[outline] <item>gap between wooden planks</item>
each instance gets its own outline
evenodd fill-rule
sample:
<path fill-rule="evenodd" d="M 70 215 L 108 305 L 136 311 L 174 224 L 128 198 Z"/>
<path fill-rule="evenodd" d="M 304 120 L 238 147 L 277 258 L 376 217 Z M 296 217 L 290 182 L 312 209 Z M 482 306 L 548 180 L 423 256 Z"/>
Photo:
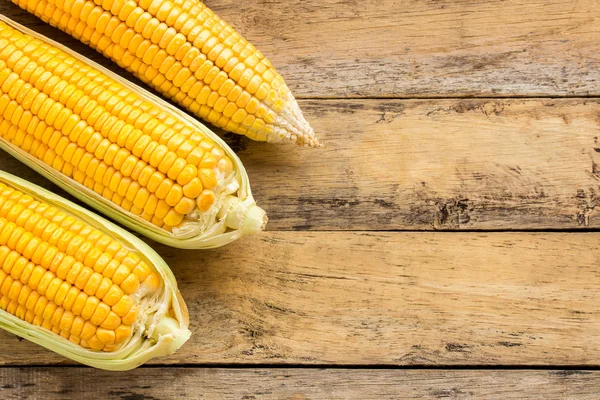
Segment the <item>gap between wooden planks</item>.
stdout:
<path fill-rule="evenodd" d="M 404 399 L 435 399 L 444 398 L 461 399 L 484 398 L 561 400 L 566 398 L 597 399 L 600 372 L 594 371 L 561 370 L 555 371 L 503 370 L 464 371 L 458 370 L 416 370 L 274 369 L 261 368 L 253 369 L 141 368 L 123 375 L 83 368 L 0 368 L 0 391 L 4 400 L 30 399 L 43 392 L 46 400 L 70 398 L 90 398 L 95 396 L 128 399 L 224 399 L 287 399 L 291 400 L 314 399 L 329 400 L 335 398 L 364 400 L 385 398 Z"/>
<path fill-rule="evenodd" d="M 307 116 L 322 137 L 325 148 L 305 151 L 294 146 L 274 145 L 253 142 L 238 136 L 226 135 L 247 168 L 255 197 L 270 216 L 269 230 L 441 230 L 473 229 L 502 230 L 599 228 L 600 224 L 600 121 L 600 100 L 596 99 L 464 99 L 460 100 L 320 100 L 300 102 Z M 0 168 L 46 186 L 48 182 L 2 152 Z"/>
<path fill-rule="evenodd" d="M 526 365 L 535 366 L 553 365 L 592 366 L 599 364 L 600 350 L 592 344 L 600 341 L 600 256 L 597 250 L 600 233 L 462 233 L 274 232 L 246 239 L 218 250 L 202 252 L 182 251 L 162 246 L 155 246 L 174 271 L 191 314 L 192 339 L 174 356 L 152 361 L 156 364 L 259 364 L 440 366 Z M 52 364 L 66 361 L 52 352 L 0 331 L 0 363 L 5 365 Z"/>
<path fill-rule="evenodd" d="M 551 0 L 463 1 L 377 0 L 342 2 L 334 0 L 245 1 L 231 0 L 213 0 L 204 2 L 261 50 L 281 72 L 297 97 L 418 97 L 477 96 L 530 96 L 599 95 L 600 55 L 597 51 L 597 39 L 600 35 L 599 0 Z M 67 35 L 62 34 L 14 5 L 4 2 L 0 6 L 0 12 L 110 66 L 101 56 Z"/>

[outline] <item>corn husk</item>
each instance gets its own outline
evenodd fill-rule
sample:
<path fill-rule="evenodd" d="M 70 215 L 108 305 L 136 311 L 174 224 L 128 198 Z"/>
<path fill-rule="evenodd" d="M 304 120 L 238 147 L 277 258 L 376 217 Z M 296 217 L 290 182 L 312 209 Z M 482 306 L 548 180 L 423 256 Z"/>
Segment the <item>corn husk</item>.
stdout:
<path fill-rule="evenodd" d="M 53 193 L 31 183 L 0 170 L 0 182 L 64 211 L 116 239 L 125 247 L 134 252 L 158 273 L 163 283 L 161 290 L 149 297 L 142 299 L 148 307 L 149 312 L 141 314 L 134 326 L 134 333 L 130 341 L 116 351 L 105 352 L 86 349 L 44 328 L 30 324 L 0 309 L 0 328 L 44 347 L 79 363 L 106 370 L 130 370 L 153 358 L 172 354 L 190 338 L 191 334 L 188 328 L 189 320 L 187 308 L 180 294 L 175 277 L 165 262 L 152 248 L 130 233 L 99 216 Z"/>

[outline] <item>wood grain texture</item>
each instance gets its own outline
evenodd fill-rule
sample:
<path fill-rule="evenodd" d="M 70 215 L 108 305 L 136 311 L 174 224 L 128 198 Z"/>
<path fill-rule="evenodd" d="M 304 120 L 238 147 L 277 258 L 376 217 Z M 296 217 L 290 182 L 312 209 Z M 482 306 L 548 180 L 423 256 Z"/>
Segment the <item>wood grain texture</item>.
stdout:
<path fill-rule="evenodd" d="M 71 367 L 72 362 L 5 332 L 0 332 L 0 364 L 16 368 L 0 368 L 0 398 L 57 398 L 89 396 L 127 399 L 160 398 L 240 398 L 273 399 L 392 398 L 597 398 L 600 376 L 598 371 L 326 369 L 260 368 L 261 364 L 368 366 L 481 366 L 498 365 L 595 367 L 599 365 L 600 233 L 526 233 L 372 232 L 403 230 L 491 230 L 600 228 L 600 100 L 587 97 L 600 95 L 600 56 L 596 48 L 600 30 L 600 0 L 490 0 L 413 0 L 351 1 L 289 0 L 283 5 L 270 1 L 207 0 L 207 4 L 261 49 L 283 74 L 326 146 L 316 151 L 254 143 L 231 134 L 225 137 L 246 164 L 256 197 L 271 217 L 269 232 L 217 250 L 202 252 L 180 251 L 151 243 L 173 268 L 192 315 L 193 338 L 173 357 L 152 361 L 157 367 L 116 374 Z M 1 2 L 0 12 L 79 51 L 122 75 L 132 78 L 95 52 L 8 2 Z M 47 182 L 1 152 L 0 168 L 54 189 Z M 170 365 L 256 365 L 256 369 L 166 368 Z M 479 99 L 414 100 L 430 97 L 483 97 Z M 519 99 L 533 97 L 570 96 L 566 99 Z M 15 367 L 58 364 L 63 368 Z"/>
<path fill-rule="evenodd" d="M 270 216 L 269 230 L 350 230 L 565 229 L 596 228 L 600 226 L 600 99 L 553 99 L 507 100 L 357 100 L 303 101 L 302 106 L 324 139 L 325 148 L 305 151 L 292 146 L 276 146 L 257 143 L 232 135 L 226 137 L 242 159 L 249 173 L 255 197 Z M 0 168 L 46 186 L 48 182 L 2 152 Z"/>
<path fill-rule="evenodd" d="M 337 0 L 290 0 L 283 3 L 268 1 L 207 0 L 207 4 L 219 15 L 234 26 L 272 60 L 299 98 L 380 97 L 511 96 L 600 95 L 600 56 L 597 51 L 597 39 L 600 34 L 600 0 L 495 0 L 482 2 L 475 0 L 402 0 L 341 1 Z M 1 2 L 0 12 L 99 60 L 100 56 L 32 17 L 8 2 Z"/>
<path fill-rule="evenodd" d="M 600 279 L 599 234 L 591 233 L 397 233 L 279 232 L 260 235 L 214 251 L 194 252 L 155 246 L 175 272 L 192 317 L 192 338 L 177 354 L 153 363 L 217 364 L 390 365 L 598 365 L 600 360 Z M 0 364 L 18 365 L 56 363 L 64 360 L 52 353 L 0 331 Z"/>
<path fill-rule="evenodd" d="M 569 370 L 543 371 L 515 370 L 491 370 L 487 371 L 459 370 L 393 370 L 301 369 L 238 369 L 164 368 L 140 369 L 124 373 L 111 373 L 81 368 L 2 368 L 0 372 L 0 394 L 4 400 L 61 400 L 67 398 L 102 398 L 128 400 L 159 399 L 188 399 L 321 400 L 348 399 L 366 400 L 377 399 L 499 399 L 590 399 L 596 399 L 600 384 L 600 373 L 596 371 Z"/>

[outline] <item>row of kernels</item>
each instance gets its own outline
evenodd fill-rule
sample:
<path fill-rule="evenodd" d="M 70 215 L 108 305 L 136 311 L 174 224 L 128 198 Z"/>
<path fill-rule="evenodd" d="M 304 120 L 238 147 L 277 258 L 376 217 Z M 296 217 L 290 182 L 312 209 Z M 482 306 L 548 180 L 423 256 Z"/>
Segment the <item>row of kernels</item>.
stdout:
<path fill-rule="evenodd" d="M 131 337 L 132 329 L 130 325 L 122 324 L 113 329 L 99 327 L 79 316 L 58 306 L 42 297 L 34 291 L 28 292 L 23 288 L 17 295 L 0 295 L 0 309 L 4 310 L 36 326 L 41 326 L 58 334 L 79 345 L 82 336 L 86 336 L 89 340 L 95 337 L 104 345 L 119 345 Z M 5 281 L 0 275 L 0 281 Z"/>
<path fill-rule="evenodd" d="M 120 15 L 122 23 L 105 10 L 106 19 L 113 19 L 116 29 L 107 31 L 103 25 L 97 26 L 100 20 L 96 18 L 89 20 L 71 12 L 71 16 L 79 19 L 98 31 L 100 34 L 105 33 L 110 36 L 110 40 L 140 57 L 144 56 L 146 63 L 161 69 L 161 73 L 166 74 L 168 80 L 173 81 L 178 88 L 196 69 L 187 70 L 186 65 L 178 64 L 174 60 L 192 59 L 193 54 L 206 61 L 206 56 L 196 48 L 191 46 L 190 42 L 194 41 L 208 56 L 208 61 L 215 62 L 218 68 L 224 68 L 233 55 L 232 51 L 221 44 L 212 49 L 206 47 L 201 41 L 195 40 L 186 41 L 186 37 L 172 29 L 164 29 L 163 35 L 159 38 L 156 33 L 163 31 L 159 29 L 153 30 L 152 40 L 157 43 L 153 44 L 143 38 L 144 29 L 149 22 L 156 21 L 148 13 L 144 13 L 140 8 L 136 8 L 128 16 Z M 244 88 L 247 84 L 250 94 L 256 94 L 259 100 L 269 101 L 269 84 L 262 81 L 261 76 L 253 76 L 254 71 L 250 68 L 259 67 L 257 56 L 251 56 L 247 62 L 248 68 L 238 78 Z M 217 71 L 213 74 L 208 75 L 209 79 L 204 83 L 213 85 L 213 90 L 228 91 L 236 85 L 232 80 L 225 86 L 221 85 L 226 81 L 229 70 L 224 69 L 222 78 L 218 79 L 221 74 Z M 128 23 L 132 16 L 134 16 L 135 24 Z M 101 8 L 97 6 L 94 11 L 102 13 Z M 216 78 L 214 85 L 212 81 L 213 76 Z M 162 25 L 158 24 L 157 29 Z M 176 6 L 173 11 L 177 10 Z"/>
<path fill-rule="evenodd" d="M 212 155 L 216 154 L 219 158 L 220 166 L 226 171 L 232 167 L 231 162 L 228 158 L 224 157 L 224 152 L 219 148 L 214 146 L 214 142 L 206 139 L 200 143 L 200 152 L 205 142 L 212 144 L 208 145 L 212 148 L 212 153 L 207 153 L 203 159 L 199 163 L 199 165 L 204 166 L 213 166 L 214 162 L 214 158 Z M 205 186 L 209 188 L 214 187 L 209 183 L 210 180 L 205 181 Z M 174 143 L 172 141 L 168 143 Z"/>
<path fill-rule="evenodd" d="M 39 238 L 33 237 L 38 240 L 32 241 L 40 248 L 35 248 L 29 251 L 23 249 L 23 256 L 33 261 L 39 261 L 40 267 L 54 274 L 60 279 L 65 280 L 87 294 L 91 293 L 99 297 L 110 306 L 118 306 L 115 312 L 119 311 L 119 316 L 125 315 L 129 310 L 121 309 L 130 303 L 126 293 L 133 294 L 139 287 L 139 283 L 132 284 L 130 279 L 124 284 L 120 277 L 133 275 L 137 281 L 137 276 L 129 273 L 129 269 L 114 260 L 103 265 L 100 261 L 89 267 L 84 265 L 72 256 L 65 253 L 59 247 L 46 242 L 40 242 Z M 0 219 L 0 245 L 5 245 L 9 248 L 18 251 L 20 238 L 24 233 L 24 229 L 4 219 Z M 36 275 L 41 280 L 43 273 L 40 269 Z M 52 278 L 47 275 L 45 282 Z M 37 250 L 42 250 L 37 252 L 38 256 L 33 252 Z"/>
<path fill-rule="evenodd" d="M 157 196 L 164 198 L 173 206 L 177 205 L 183 195 L 183 189 L 177 186 L 173 187 L 173 185 L 165 185 L 165 182 L 161 182 L 163 191 L 157 190 Z M 81 157 L 81 163 L 86 165 L 77 165 L 84 170 L 88 170 L 90 174 L 95 170 L 98 163 L 97 159 L 95 164 L 93 163 L 94 159 L 89 152 L 84 154 L 85 157 Z M 39 152 L 44 159 L 44 161 L 50 165 L 54 163 L 55 154 L 52 148 L 48 151 L 44 147 Z M 22 115 L 22 113 L 15 113 L 14 110 L 21 110 L 20 106 L 10 108 L 10 106 L 16 104 L 11 102 L 5 107 L 5 116 L 12 113 L 15 120 L 15 115 Z M 54 132 L 53 138 L 57 138 L 54 142 L 55 145 L 62 139 L 67 140 L 63 137 L 61 137 L 61 132 Z M 130 162 L 131 170 L 133 170 L 133 164 L 135 161 L 130 158 L 125 160 Z M 128 165 L 124 163 L 122 170 L 128 170 Z M 36 132 L 46 132 L 51 133 L 46 129 L 41 129 Z M 57 169 L 61 169 L 60 165 L 54 165 Z M 70 162 L 70 153 L 69 156 L 65 161 Z M 48 138 L 47 141 L 52 143 L 52 138 Z M 19 124 L 19 120 L 10 122 Z M 75 151 L 82 151 L 81 148 L 76 148 Z M 161 189 L 160 184 L 156 189 Z"/>
<path fill-rule="evenodd" d="M 59 224 L 59 227 L 70 231 L 83 237 L 94 246 L 84 261 L 85 265 L 94 264 L 95 268 L 105 266 L 113 259 L 117 260 L 132 271 L 138 278 L 140 282 L 145 282 L 149 277 L 154 280 L 155 273 L 151 271 L 150 267 L 134 253 L 127 249 L 107 235 L 85 224 L 64 212 L 46 204 L 35 200 L 32 196 L 23 193 L 5 184 L 0 181 L 0 196 L 5 199 L 0 208 L 0 216 L 25 228 L 31 230 L 35 227 L 40 218 L 50 219 L 51 223 Z M 14 202 L 11 208 L 5 206 L 8 201 Z M 39 260 L 47 260 L 46 256 L 39 255 Z M 32 259 L 37 262 L 36 256 L 35 252 Z M 19 206 L 28 208 L 21 211 Z M 49 248 L 48 253 L 53 253 Z M 33 224 L 28 222 L 34 220 Z"/>
<path fill-rule="evenodd" d="M 176 157 L 174 153 L 162 151 L 163 147 L 153 149 L 155 150 L 150 156 L 149 160 L 150 162 L 154 161 L 155 166 L 172 176 L 177 175 L 170 170 L 175 163 L 176 161 L 180 161 Z M 46 100 L 44 104 L 48 104 L 47 108 L 55 106 L 58 111 L 58 107 L 53 104 L 45 98 L 42 99 Z M 129 146 L 125 143 L 125 147 L 133 147 L 135 141 L 129 140 Z M 63 120 L 68 118 L 69 111 L 63 110 L 65 114 Z M 93 133 L 91 132 L 86 136 L 82 136 L 85 138 L 92 137 Z M 178 163 L 176 170 L 181 170 L 181 163 Z M 46 84 L 45 91 L 51 91 L 52 87 L 48 88 Z M 88 105 L 86 109 L 90 109 L 94 105 L 92 101 L 92 105 Z M 88 102 L 82 99 L 81 104 L 88 104 Z M 119 130 L 114 129 L 108 133 L 113 132 L 117 133 Z M 160 164 L 158 161 L 159 155 L 162 156 Z M 111 126 L 103 128 L 107 131 Z M 172 144 L 177 141 L 171 141 Z M 179 140 L 180 144 L 183 140 Z M 141 142 L 143 138 L 138 141 Z M 136 138 L 140 137 L 139 134 Z M 77 116 L 73 116 L 73 117 L 77 118 Z M 115 138 L 119 140 L 119 137 Z M 124 141 L 126 139 L 120 139 Z M 227 164 L 227 161 L 223 162 Z M 168 138 L 163 139 L 167 140 Z M 198 162 L 197 160 L 193 160 Z"/>
<path fill-rule="evenodd" d="M 29 209 L 24 209 L 22 205 L 16 204 L 0 196 L 1 213 L 6 207 L 18 210 L 6 214 L 2 213 L 1 217 L 7 217 L 7 221 L 14 223 L 25 233 L 25 237 L 35 238 L 38 246 L 37 250 L 44 249 L 43 252 L 32 252 L 32 259 L 53 271 L 51 266 L 52 260 L 47 259 L 47 255 L 60 256 L 59 252 L 67 254 L 75 262 L 82 263 L 80 268 L 85 266 L 86 276 L 93 278 L 92 282 L 100 282 L 100 276 L 92 274 L 92 269 L 100 273 L 105 277 L 121 287 L 125 293 L 130 294 L 136 292 L 140 285 L 139 277 L 130 271 L 130 267 L 122 263 L 129 257 L 127 250 L 123 248 L 114 255 L 122 260 L 114 259 L 110 254 L 95 246 L 94 240 L 88 241 L 96 232 L 97 242 L 101 236 L 100 232 L 96 230 L 92 232 L 86 237 L 74 234 L 70 231 L 66 231 L 56 223 L 33 212 Z M 79 282 L 83 289 L 89 282 L 80 277 Z M 11 236 L 4 238 L 0 235 L 0 242 L 4 240 L 10 245 Z M 111 267 L 104 270 L 108 261 L 112 261 Z M 93 283 L 89 290 L 98 286 Z M 25 246 L 25 241 L 21 244 Z"/>
<path fill-rule="evenodd" d="M 119 115 L 122 118 L 127 118 L 127 122 L 132 124 L 137 128 L 144 126 L 151 121 L 147 116 L 149 114 L 143 114 L 139 113 L 135 115 L 141 115 L 136 119 L 131 119 L 128 112 L 124 112 L 123 114 Z M 100 100 L 98 104 L 105 106 L 108 99 L 112 99 L 112 106 L 116 105 L 121 104 L 125 96 L 122 97 L 118 96 L 111 96 L 110 93 L 115 94 L 115 92 L 109 92 L 104 91 L 100 92 L 105 96 L 99 99 L 97 98 L 94 99 Z M 90 69 L 84 65 L 77 62 L 73 67 L 76 68 L 79 72 L 88 73 L 88 74 L 94 70 L 87 71 L 86 68 Z M 172 118 L 170 119 L 163 115 L 158 114 L 156 118 L 163 118 L 165 124 L 169 124 L 169 123 L 173 124 L 176 120 Z M 94 86 L 89 84 L 81 89 L 87 94 L 91 94 L 93 91 L 92 87 L 88 88 L 87 86 Z M 95 81 L 108 81 L 108 77 L 102 76 L 105 79 L 100 79 L 100 76 L 96 76 Z M 177 148 L 174 148 L 170 145 L 169 149 L 176 152 Z M 153 135 L 153 139 L 157 140 L 161 137 L 159 134 L 157 139 L 157 137 Z M 68 80 L 72 83 L 77 83 L 77 80 Z M 108 111 L 112 111 L 112 108 L 106 107 Z M 136 100 L 130 100 L 134 105 Z M 170 143 L 174 143 L 174 140 L 170 140 L 169 144 Z M 147 132 L 144 133 L 151 134 L 153 133 L 145 131 Z M 189 137 L 188 137 L 188 140 L 194 139 Z M 67 86 L 66 90 L 68 93 L 68 88 Z M 201 140 L 202 136 L 198 139 Z M 156 123 L 152 124 L 156 126 Z M 179 139 L 181 143 L 182 139 Z M 127 108 L 125 106 L 125 111 Z M 188 127 L 188 132 L 190 129 Z M 135 99 L 135 96 L 132 97 Z M 128 108 L 131 110 L 131 107 Z M 123 90 L 127 90 L 123 88 Z"/>
<path fill-rule="evenodd" d="M 240 106 L 248 108 L 243 112 L 248 112 L 250 115 L 239 112 L 235 118 L 240 120 L 239 123 L 243 122 L 249 126 L 251 126 L 251 122 L 256 120 L 253 118 L 249 118 L 251 114 L 256 113 L 258 117 L 262 117 L 263 115 L 267 113 L 267 109 L 262 108 L 262 107 L 258 101 L 264 97 L 267 104 L 275 99 L 275 93 L 266 94 L 266 90 L 263 84 L 258 90 L 256 94 L 258 98 L 252 98 L 251 93 L 246 93 L 245 100 L 240 100 L 239 105 Z M 220 95 L 228 95 L 224 92 L 226 87 L 232 88 L 233 81 L 226 79 L 227 83 L 221 88 L 220 84 L 218 88 L 212 88 L 215 90 L 219 89 Z M 237 73 L 235 70 L 230 72 L 232 72 L 234 78 L 240 79 L 245 82 L 245 75 L 241 75 L 237 78 Z M 283 108 L 284 102 L 282 101 L 278 101 L 275 108 L 278 112 L 277 108 Z M 163 69 L 170 63 L 166 62 L 163 62 L 157 65 L 161 65 Z M 270 116 L 266 120 L 274 120 L 274 114 L 269 112 Z M 167 83 L 170 80 L 178 81 L 175 76 L 166 79 Z M 182 75 L 179 76 L 183 84 L 183 76 L 187 79 L 186 74 L 182 72 Z M 189 87 L 193 86 L 191 80 L 185 87 Z M 151 57 L 154 62 L 161 57 Z M 146 57 L 150 57 L 147 55 L 152 53 L 147 51 L 145 53 Z M 257 129 L 262 128 L 257 124 L 256 126 L 252 125 Z M 211 78 L 211 82 L 206 83 L 212 83 L 212 75 L 207 75 Z M 167 88 L 163 88 L 164 91 L 168 90 Z M 163 73 L 167 73 L 169 71 L 163 71 Z M 179 70 L 182 68 L 178 67 L 176 68 Z M 284 97 L 287 96 L 287 92 L 286 92 Z M 226 72 L 224 76 L 225 77 L 227 76 Z M 218 118 L 215 118 L 215 123 Z M 99 50 L 105 50 L 104 48 Z M 185 72 L 185 69 L 181 70 Z M 121 53 L 124 54 L 122 50 Z M 128 67 L 130 65 L 125 65 Z M 194 68 L 192 66 L 192 71 Z M 203 74 L 200 72 L 201 76 Z M 210 104 L 210 101 L 207 103 Z M 226 102 L 223 104 L 227 104 Z M 233 110 L 232 113 L 233 116 Z"/>
<path fill-rule="evenodd" d="M 7 246 L 3 246 L 0 276 L 3 282 L 0 289 L 3 295 L 8 295 L 11 299 L 19 297 L 19 303 L 26 304 L 39 315 L 48 318 L 59 306 L 76 316 L 81 316 L 84 320 L 88 320 L 95 325 L 108 329 L 114 329 L 120 325 L 122 320 L 108 305 L 102 302 L 96 296 L 89 296 L 67 282 L 62 280 L 40 266 L 35 266 L 24 257 L 14 251 L 10 251 Z M 49 280 L 43 281 L 40 277 L 41 273 L 45 277 L 52 275 Z M 39 272 L 36 277 L 36 271 L 45 271 Z M 24 264 L 27 268 L 21 268 Z"/>
<path fill-rule="evenodd" d="M 184 215 L 192 211 L 196 206 L 202 211 L 206 211 L 214 204 L 216 197 L 212 190 L 202 189 L 201 184 L 197 182 L 199 178 L 194 178 L 190 183 L 196 187 L 189 185 L 184 186 L 183 193 L 191 197 L 184 197 L 172 210 L 165 201 L 158 199 L 153 193 L 149 196 L 148 200 L 142 199 L 145 205 L 142 209 L 138 196 L 132 197 L 129 203 L 123 204 L 124 198 L 117 193 L 113 193 L 111 199 L 117 204 L 123 206 L 129 205 L 129 212 L 134 204 L 146 214 L 153 218 L 146 218 L 151 222 L 159 226 L 165 224 L 170 227 L 174 227 L 179 225 L 183 219 Z M 90 179 L 83 174 L 78 174 L 76 169 L 73 178 L 80 183 L 85 184 L 89 182 L 92 183 L 86 185 L 100 194 L 106 197 L 112 192 L 107 193 L 106 188 Z M 207 186 L 215 184 L 213 176 L 214 172 L 210 171 L 210 175 L 200 175 L 202 179 Z M 46 162 L 52 162 L 47 156 L 52 155 L 47 148 L 40 147 L 40 152 L 44 153 Z M 207 183 L 207 179 L 213 179 L 213 183 Z M 5 138 L 12 141 L 13 137 L 7 136 Z M 107 174 L 112 173 L 107 168 Z M 6 129 L 9 133 L 14 130 Z M 65 162 L 66 167 L 71 165 Z M 200 170 L 200 174 L 206 170 Z M 60 158 L 56 155 L 56 159 Z"/>

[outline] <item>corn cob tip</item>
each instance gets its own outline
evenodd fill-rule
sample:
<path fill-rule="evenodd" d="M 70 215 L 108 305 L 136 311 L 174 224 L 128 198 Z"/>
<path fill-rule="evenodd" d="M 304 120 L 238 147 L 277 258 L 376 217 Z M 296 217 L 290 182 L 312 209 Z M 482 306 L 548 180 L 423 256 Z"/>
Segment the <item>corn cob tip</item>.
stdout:
<path fill-rule="evenodd" d="M 313 148 L 321 147 L 321 145 L 316 137 L 313 129 L 305 118 L 296 100 L 292 94 L 288 91 L 286 106 L 277 117 L 275 122 L 275 126 L 285 132 L 285 136 L 283 141 L 296 143 L 301 146 Z"/>

